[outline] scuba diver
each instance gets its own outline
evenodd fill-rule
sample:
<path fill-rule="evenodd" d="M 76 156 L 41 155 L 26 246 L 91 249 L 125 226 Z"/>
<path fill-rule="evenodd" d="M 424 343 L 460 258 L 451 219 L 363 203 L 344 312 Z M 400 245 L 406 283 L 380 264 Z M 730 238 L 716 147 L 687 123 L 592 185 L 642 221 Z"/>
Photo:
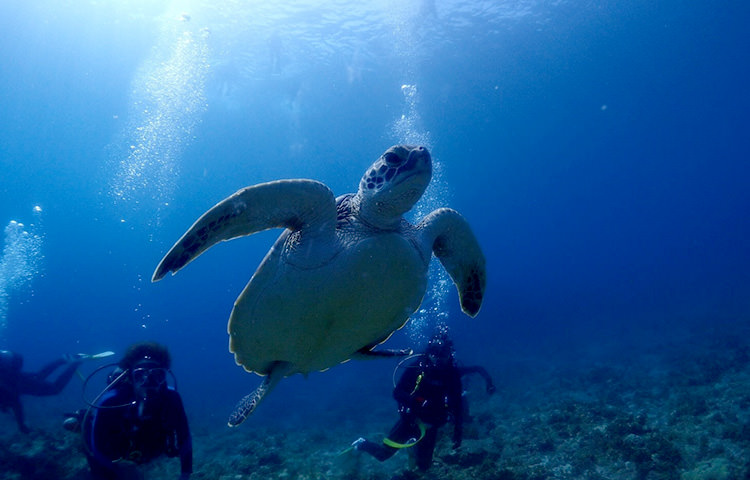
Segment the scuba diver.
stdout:
<path fill-rule="evenodd" d="M 431 338 L 424 353 L 413 356 L 414 361 L 404 366 L 404 373 L 394 387 L 393 395 L 398 404 L 399 420 L 380 444 L 361 438 L 352 443 L 351 448 L 368 453 L 379 461 L 387 460 L 401 449 L 413 447 L 417 468 L 424 473 L 431 465 L 438 429 L 450 421 L 453 425 L 453 450 L 460 448 L 462 441 L 463 423 L 468 407 L 463 396 L 461 376 L 473 373 L 480 373 L 486 382 L 486 390 L 489 395 L 495 392 L 491 377 L 482 366 L 463 367 L 457 364 L 452 340 L 448 336 L 443 328 Z"/>
<path fill-rule="evenodd" d="M 0 409 L 4 411 L 9 408 L 13 411 L 19 430 L 24 433 L 29 433 L 29 429 L 25 423 L 22 403 L 20 399 L 20 395 L 51 396 L 59 394 L 69 382 L 82 361 L 90 356 L 84 354 L 66 355 L 49 363 L 36 373 L 22 372 L 23 362 L 23 357 L 18 353 L 6 350 L 0 350 Z M 56 370 L 63 365 L 68 365 L 58 376 L 56 380 L 51 381 L 47 378 Z"/>
<path fill-rule="evenodd" d="M 131 345 L 114 370 L 108 376 L 108 385 L 90 405 L 89 409 L 81 410 L 65 421 L 65 428 L 71 430 L 82 430 L 85 451 L 93 479 L 98 480 L 119 480 L 140 478 L 136 465 L 147 463 L 163 454 L 169 457 L 180 456 L 181 480 L 187 480 L 192 472 L 192 441 L 187 419 L 181 398 L 175 388 L 168 384 L 168 377 L 173 375 L 170 369 L 171 360 L 167 347 L 151 342 L 143 342 Z"/>

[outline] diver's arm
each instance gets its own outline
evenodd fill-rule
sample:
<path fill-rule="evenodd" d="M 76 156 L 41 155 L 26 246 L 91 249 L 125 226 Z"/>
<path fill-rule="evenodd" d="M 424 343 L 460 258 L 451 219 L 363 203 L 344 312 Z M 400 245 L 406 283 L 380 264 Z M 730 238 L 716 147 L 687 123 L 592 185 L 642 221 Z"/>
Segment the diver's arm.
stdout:
<path fill-rule="evenodd" d="M 474 366 L 463 366 L 459 368 L 462 377 L 469 374 L 476 373 L 480 374 L 483 378 L 486 384 L 486 390 L 488 394 L 492 394 L 496 391 L 496 387 L 494 385 L 491 377 L 485 368 L 481 366 L 476 365 Z"/>
<path fill-rule="evenodd" d="M 454 425 L 454 430 L 452 440 L 452 447 L 455 451 L 460 448 L 462 443 L 463 429 L 463 422 L 461 418 L 456 418 Z"/>
<path fill-rule="evenodd" d="M 453 373 L 452 378 L 449 379 L 447 396 L 449 400 L 448 404 L 454 427 L 452 440 L 454 449 L 457 449 L 461 446 L 463 433 L 463 414 L 462 393 L 461 372 L 457 367 Z"/>
<path fill-rule="evenodd" d="M 180 457 L 181 471 L 180 480 L 188 479 L 193 470 L 192 467 L 193 454 L 192 447 L 192 439 L 187 418 L 180 395 L 175 392 L 173 397 L 174 411 L 178 414 L 176 429 L 179 452 Z"/>
<path fill-rule="evenodd" d="M 82 429 L 85 452 L 93 478 L 117 478 L 117 468 L 114 462 L 119 459 L 127 456 L 130 445 L 127 433 L 131 426 L 126 414 L 131 406 L 112 407 L 126 404 L 131 396 L 116 389 L 113 389 L 104 393 L 87 415 L 82 423 Z"/>

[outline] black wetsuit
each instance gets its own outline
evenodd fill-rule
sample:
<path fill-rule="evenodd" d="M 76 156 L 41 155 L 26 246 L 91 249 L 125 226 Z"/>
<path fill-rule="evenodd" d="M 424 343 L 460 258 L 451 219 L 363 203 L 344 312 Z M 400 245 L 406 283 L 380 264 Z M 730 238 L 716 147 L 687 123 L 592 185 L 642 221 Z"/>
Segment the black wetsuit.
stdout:
<path fill-rule="evenodd" d="M 457 449 L 461 445 L 464 419 L 468 414 L 468 406 L 463 396 L 461 377 L 466 375 L 476 373 L 481 375 L 485 381 L 487 393 L 492 394 L 496 390 L 486 369 L 480 366 L 459 366 L 452 359 L 436 364 L 425 354 L 404 367 L 405 371 L 396 385 L 393 394 L 399 406 L 400 419 L 381 443 L 364 440 L 356 448 L 369 454 L 381 461 L 388 459 L 401 448 L 414 447 L 417 467 L 421 470 L 427 470 L 431 464 L 437 437 L 438 428 L 444 425 L 449 421 L 453 423 L 453 447 Z"/>
<path fill-rule="evenodd" d="M 84 437 L 85 449 L 93 479 L 100 480 L 137 478 L 132 465 L 146 463 L 161 455 L 171 457 L 180 456 L 182 476 L 186 476 L 192 473 L 192 442 L 187 419 L 180 395 L 170 387 L 165 387 L 146 403 L 133 403 L 135 396 L 129 383 L 124 383 L 103 394 L 97 403 L 97 408 L 91 408 L 84 418 Z"/>
<path fill-rule="evenodd" d="M 10 408 L 14 413 L 19 430 L 26 433 L 30 430 L 25 424 L 22 404 L 20 400 L 20 395 L 50 396 L 59 394 L 69 382 L 81 362 L 69 362 L 62 358 L 51 362 L 36 373 L 23 372 L 20 368 L 13 368 L 7 365 L 0 369 L 0 409 L 4 410 Z M 54 381 L 46 380 L 55 370 L 66 364 L 68 365 Z"/>
<path fill-rule="evenodd" d="M 414 446 L 417 467 L 423 471 L 430 467 L 436 442 L 438 429 L 449 421 L 453 424 L 453 445 L 458 448 L 462 439 L 462 428 L 463 420 L 461 370 L 454 363 L 439 365 L 434 364 L 425 356 L 421 356 L 406 367 L 394 390 L 393 395 L 399 406 L 400 419 L 392 429 L 382 444 L 365 440 L 357 449 L 368 453 L 380 461 L 390 458 L 401 448 Z"/>

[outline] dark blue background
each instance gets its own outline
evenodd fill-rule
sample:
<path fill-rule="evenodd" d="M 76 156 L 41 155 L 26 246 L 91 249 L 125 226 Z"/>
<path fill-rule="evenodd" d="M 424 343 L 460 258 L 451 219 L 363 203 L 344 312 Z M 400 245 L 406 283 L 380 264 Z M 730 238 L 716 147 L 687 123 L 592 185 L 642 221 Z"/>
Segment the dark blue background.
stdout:
<path fill-rule="evenodd" d="M 744 2 L 626 1 L 602 2 L 438 2 L 433 12 L 397 2 L 352 2 L 241 7 L 151 2 L 30 2 L 0 5 L 0 222 L 20 221 L 43 239 L 41 268 L 31 281 L 18 288 L 5 288 L 8 308 L 0 346 L 23 352 L 30 369 L 64 352 L 113 350 L 120 354 L 132 342 L 151 338 L 168 344 L 192 421 L 221 429 L 233 404 L 261 380 L 237 368 L 227 350 L 226 322 L 233 302 L 279 232 L 268 232 L 215 247 L 175 277 L 151 285 L 150 274 L 169 247 L 205 209 L 243 186 L 279 178 L 307 177 L 325 182 L 338 194 L 354 191 L 364 170 L 388 145 L 416 138 L 426 139 L 443 174 L 425 208 L 449 205 L 466 215 L 486 253 L 489 279 L 485 305 L 473 321 L 459 312 L 453 287 L 441 293 L 460 355 L 467 363 L 482 363 L 502 382 L 517 374 L 506 366 L 518 360 L 546 363 L 631 353 L 631 347 L 676 339 L 702 329 L 747 320 L 750 307 L 748 114 L 748 8 Z M 308 422 L 373 402 L 388 405 L 393 362 L 348 363 L 323 373 L 285 380 L 250 422 Z M 113 197 L 119 162 L 129 162 L 129 147 L 139 142 L 137 128 L 151 124 L 156 135 L 148 159 L 168 165 L 166 175 L 147 166 L 128 199 Z M 420 345 L 426 332 L 411 324 L 390 339 L 393 345 Z M 61 404 L 43 409 L 51 418 L 78 402 L 78 385 L 68 388 Z M 173 54 L 186 34 L 206 55 Z M 197 80 L 191 88 L 161 76 L 171 65 L 179 78 Z M 186 112 L 181 101 L 192 94 L 199 98 L 197 109 Z M 417 85 L 418 96 L 410 100 L 402 93 L 402 84 Z M 403 114 L 409 128 L 394 128 Z M 418 324 L 434 325 L 434 314 Z"/>

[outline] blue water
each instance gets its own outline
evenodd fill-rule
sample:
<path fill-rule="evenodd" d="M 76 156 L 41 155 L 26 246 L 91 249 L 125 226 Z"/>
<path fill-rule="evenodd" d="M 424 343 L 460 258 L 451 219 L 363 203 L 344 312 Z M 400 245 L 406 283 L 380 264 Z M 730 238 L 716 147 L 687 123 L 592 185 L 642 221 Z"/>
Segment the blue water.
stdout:
<path fill-rule="evenodd" d="M 473 320 L 460 313 L 454 288 L 436 263 L 423 310 L 389 341 L 394 346 L 421 345 L 435 323 L 448 323 L 464 362 L 483 364 L 500 380 L 513 378 L 505 366 L 517 360 L 545 363 L 630 353 L 631 348 L 680 338 L 701 329 L 750 320 L 750 192 L 747 4 L 740 2 L 615 1 L 403 2 L 164 2 L 152 1 L 69 2 L 33 1 L 0 4 L 0 216 L 4 245 L 0 267 L 0 347 L 22 352 L 30 369 L 65 352 L 123 351 L 132 342 L 151 339 L 168 344 L 191 422 L 221 429 L 235 402 L 261 380 L 237 367 L 227 349 L 226 323 L 232 304 L 279 232 L 267 232 L 216 246 L 177 275 L 152 285 L 150 275 L 166 251 L 205 210 L 243 186 L 281 178 L 312 178 L 327 183 L 337 195 L 355 191 L 363 171 L 390 145 L 406 141 L 426 144 L 432 151 L 437 174 L 411 220 L 441 206 L 452 206 L 467 217 L 487 256 L 488 284 L 482 312 Z M 343 364 L 326 372 L 285 380 L 247 423 L 308 425 L 340 408 L 374 401 L 390 404 L 391 361 Z M 50 418 L 79 403 L 80 382 L 67 388 L 62 405 L 47 410 Z"/>

